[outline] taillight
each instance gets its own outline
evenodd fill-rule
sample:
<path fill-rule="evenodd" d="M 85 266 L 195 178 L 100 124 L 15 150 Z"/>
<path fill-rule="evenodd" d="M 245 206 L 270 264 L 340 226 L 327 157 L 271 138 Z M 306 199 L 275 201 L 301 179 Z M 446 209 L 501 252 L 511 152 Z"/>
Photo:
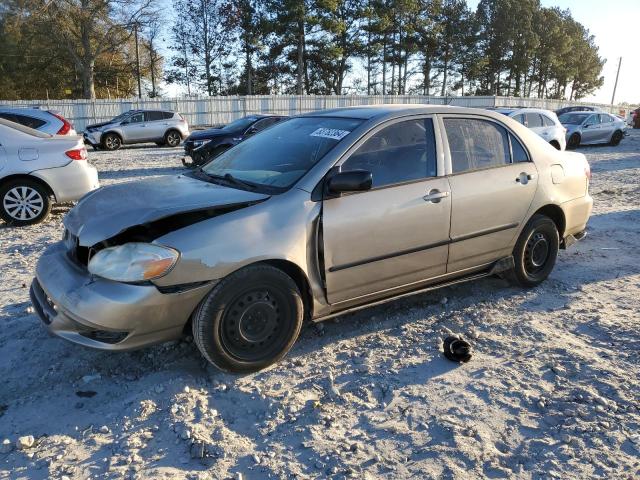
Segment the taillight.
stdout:
<path fill-rule="evenodd" d="M 66 153 L 64 154 L 73 160 L 86 160 L 87 156 L 87 152 L 86 148 L 79 148 L 81 149 L 75 149 L 64 152 Z"/>
<path fill-rule="evenodd" d="M 49 111 L 50 115 L 51 114 L 63 122 L 62 126 L 57 133 L 57 135 L 66 135 L 73 127 L 73 125 L 67 120 L 62 116 L 56 113 Z"/>

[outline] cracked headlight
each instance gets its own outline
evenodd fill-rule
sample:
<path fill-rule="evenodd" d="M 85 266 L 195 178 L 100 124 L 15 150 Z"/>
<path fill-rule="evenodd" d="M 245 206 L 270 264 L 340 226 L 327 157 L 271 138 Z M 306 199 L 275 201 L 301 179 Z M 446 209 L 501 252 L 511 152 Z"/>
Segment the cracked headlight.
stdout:
<path fill-rule="evenodd" d="M 123 282 L 137 282 L 155 279 L 166 275 L 179 260 L 179 252 L 171 248 L 153 244 L 132 242 L 119 246 L 102 249 L 92 257 L 88 265 L 89 273 L 111 280 Z"/>

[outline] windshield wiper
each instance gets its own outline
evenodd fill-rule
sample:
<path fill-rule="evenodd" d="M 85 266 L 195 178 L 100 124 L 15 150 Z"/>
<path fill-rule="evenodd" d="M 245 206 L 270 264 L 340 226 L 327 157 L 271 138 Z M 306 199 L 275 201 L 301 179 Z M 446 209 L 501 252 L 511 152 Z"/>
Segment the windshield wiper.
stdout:
<path fill-rule="evenodd" d="M 212 179 L 222 181 L 247 188 L 253 190 L 254 190 L 258 187 L 256 185 L 249 182 L 244 181 L 235 177 L 231 174 L 227 173 L 223 175 L 218 175 L 209 173 L 203 170 L 201 166 L 196 170 L 200 173 Z"/>

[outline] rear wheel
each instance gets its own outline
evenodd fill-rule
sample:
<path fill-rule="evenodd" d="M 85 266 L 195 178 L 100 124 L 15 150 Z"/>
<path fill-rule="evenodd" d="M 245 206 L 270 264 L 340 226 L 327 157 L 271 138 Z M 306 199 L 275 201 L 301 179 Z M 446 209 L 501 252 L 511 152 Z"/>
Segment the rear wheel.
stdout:
<path fill-rule="evenodd" d="M 543 215 L 534 215 L 522 231 L 517 241 L 513 253 L 515 267 L 503 274 L 507 280 L 516 285 L 527 288 L 536 286 L 546 279 L 553 269 L 556 260 L 559 247 L 559 235 L 556 225 L 550 218 Z"/>
<path fill-rule="evenodd" d="M 300 292 L 294 281 L 282 271 L 268 265 L 255 265 L 240 270 L 230 275 L 219 283 L 204 299 L 194 314 L 192 329 L 195 341 L 203 356 L 212 364 L 223 370 L 235 372 L 250 372 L 262 369 L 280 360 L 290 350 L 299 334 L 303 319 L 303 304 Z"/>
<path fill-rule="evenodd" d="M 49 197 L 49 193 L 43 186 L 36 182 L 27 179 L 10 181 L 0 187 L 0 217 L 9 224 L 17 226 L 25 226 L 40 223 L 47 217 L 51 209 L 51 202 Z"/>
<path fill-rule="evenodd" d="M 165 134 L 164 141 L 165 144 L 170 147 L 176 147 L 180 145 L 181 139 L 182 141 L 181 135 L 178 131 L 174 130 L 170 130 Z"/>
<path fill-rule="evenodd" d="M 578 133 L 573 133 L 575 134 L 572 134 L 567 142 L 567 148 L 570 149 L 574 149 L 580 146 L 581 138 Z"/>
<path fill-rule="evenodd" d="M 107 150 L 112 151 L 118 150 L 122 145 L 122 141 L 118 134 L 112 133 L 108 133 L 103 137 L 102 142 L 102 147 Z"/>
<path fill-rule="evenodd" d="M 621 141 L 623 137 L 623 133 L 622 132 L 618 130 L 619 131 L 614 132 L 612 136 L 610 141 L 610 145 L 615 146 L 617 146 Z"/>

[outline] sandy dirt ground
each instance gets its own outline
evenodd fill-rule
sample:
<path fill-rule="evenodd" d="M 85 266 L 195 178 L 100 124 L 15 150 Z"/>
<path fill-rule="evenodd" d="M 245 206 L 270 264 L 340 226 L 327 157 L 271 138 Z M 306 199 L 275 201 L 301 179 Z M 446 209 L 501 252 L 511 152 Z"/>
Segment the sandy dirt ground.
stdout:
<path fill-rule="evenodd" d="M 49 336 L 30 307 L 28 289 L 39 253 L 62 236 L 61 220 L 70 206 L 57 206 L 47 223 L 19 230 L 0 225 L 0 443 L 0 478 L 58 479 L 111 478 L 187 479 L 340 478 L 514 478 L 531 479 L 640 478 L 640 131 L 635 131 L 618 146 L 580 148 L 592 165 L 595 206 L 587 239 L 560 254 L 554 273 L 541 287 L 524 291 L 495 278 L 468 283 L 359 312 L 323 324 L 306 326 L 288 358 L 264 372 L 242 376 L 224 374 L 207 365 L 189 339 L 122 355 L 87 350 Z M 104 185 L 182 171 L 179 149 L 148 147 L 89 153 Z M 476 351 L 470 363 L 459 365 L 445 360 L 440 351 L 441 339 L 453 331 L 471 340 Z"/>

